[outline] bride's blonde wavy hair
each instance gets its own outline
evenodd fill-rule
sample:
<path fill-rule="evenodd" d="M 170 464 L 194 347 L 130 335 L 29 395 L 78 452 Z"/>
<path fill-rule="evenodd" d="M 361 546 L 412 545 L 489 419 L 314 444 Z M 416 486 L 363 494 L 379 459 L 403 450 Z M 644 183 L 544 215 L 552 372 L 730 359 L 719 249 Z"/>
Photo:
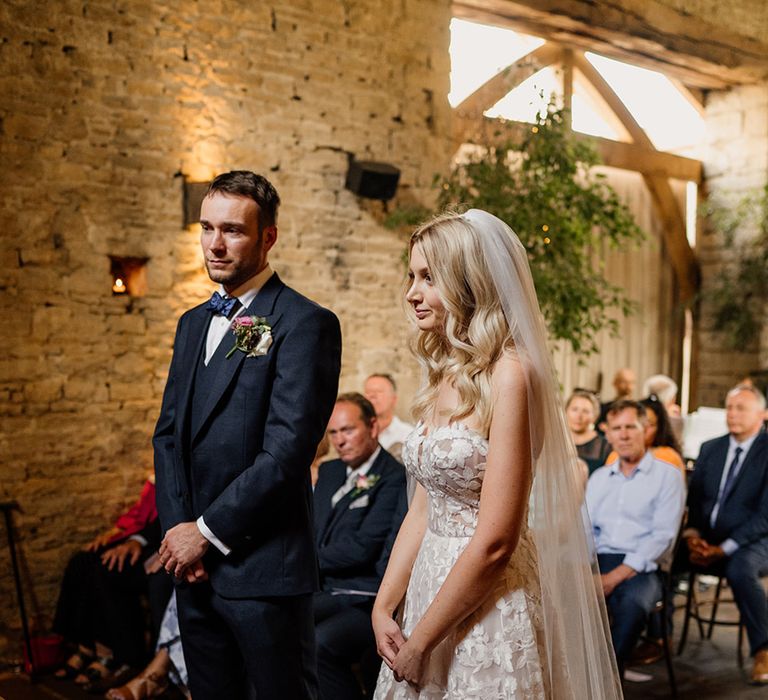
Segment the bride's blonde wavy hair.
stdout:
<path fill-rule="evenodd" d="M 445 380 L 451 382 L 459 394 L 459 405 L 449 418 L 450 423 L 472 415 L 477 419 L 481 431 L 488 435 L 492 416 L 491 376 L 494 365 L 504 351 L 513 347 L 510 330 L 505 317 L 475 229 L 461 214 L 450 212 L 438 216 L 419 227 L 410 237 L 409 252 L 418 244 L 426 260 L 433 280 L 446 311 L 443 332 L 420 331 L 412 345 L 412 350 L 426 373 L 426 380 L 414 399 L 413 414 L 417 419 L 429 421 L 436 403 L 439 385 Z"/>

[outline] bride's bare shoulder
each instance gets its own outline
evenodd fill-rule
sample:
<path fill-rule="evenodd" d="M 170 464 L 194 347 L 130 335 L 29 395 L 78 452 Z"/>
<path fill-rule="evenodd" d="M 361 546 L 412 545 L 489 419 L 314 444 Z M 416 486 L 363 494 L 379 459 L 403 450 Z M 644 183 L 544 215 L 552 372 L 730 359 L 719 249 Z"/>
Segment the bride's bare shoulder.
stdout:
<path fill-rule="evenodd" d="M 512 350 L 505 350 L 496 362 L 492 371 L 492 385 L 495 391 L 499 393 L 506 394 L 512 392 L 516 393 L 525 391 L 525 373 L 521 362 L 517 354 Z"/>

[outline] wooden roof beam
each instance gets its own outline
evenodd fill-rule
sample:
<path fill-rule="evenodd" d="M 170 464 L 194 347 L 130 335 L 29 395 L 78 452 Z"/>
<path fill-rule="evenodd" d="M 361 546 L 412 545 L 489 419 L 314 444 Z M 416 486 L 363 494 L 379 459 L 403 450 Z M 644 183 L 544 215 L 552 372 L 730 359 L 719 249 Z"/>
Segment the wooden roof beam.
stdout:
<path fill-rule="evenodd" d="M 700 161 L 653 149 L 646 148 L 637 144 L 618 141 L 574 132 L 574 138 L 591 142 L 596 148 L 603 163 L 609 166 L 650 175 L 701 183 L 703 179 L 702 165 Z M 470 143 L 500 147 L 510 142 L 520 142 L 534 125 L 523 122 L 484 117 L 480 120 L 454 114 L 453 118 L 454 134 L 454 145 L 456 149 L 463 143 Z"/>
<path fill-rule="evenodd" d="M 699 280 L 699 268 L 694 254 L 687 239 L 685 220 L 667 178 L 659 175 L 643 173 L 643 175 L 663 225 L 664 242 L 677 278 L 682 302 L 690 301 L 698 290 Z M 650 139 L 618 96 L 603 77 L 582 54 L 575 54 L 574 59 L 575 66 L 597 91 L 613 112 L 621 121 L 635 143 L 649 149 L 655 149 Z"/>
<path fill-rule="evenodd" d="M 561 47 L 546 43 L 544 45 L 517 60 L 487 81 L 455 107 L 455 111 L 462 115 L 479 117 L 526 79 L 540 70 L 561 60 L 562 52 Z"/>
<path fill-rule="evenodd" d="M 663 72 L 678 78 L 687 85 L 702 89 L 722 89 L 731 85 L 756 83 L 768 77 L 768 47 L 757 40 L 737 34 L 723 26 L 714 26 L 698 18 L 651 0 L 640 0 L 622 5 L 590 0 L 453 0 L 454 16 L 509 28 L 582 50 L 587 50 Z"/>

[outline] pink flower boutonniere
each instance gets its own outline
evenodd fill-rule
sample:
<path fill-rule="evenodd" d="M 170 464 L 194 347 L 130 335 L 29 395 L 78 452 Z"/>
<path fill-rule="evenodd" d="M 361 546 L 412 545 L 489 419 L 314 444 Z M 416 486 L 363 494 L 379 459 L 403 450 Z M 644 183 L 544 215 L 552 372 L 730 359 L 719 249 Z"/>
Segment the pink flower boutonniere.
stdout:
<path fill-rule="evenodd" d="M 355 487 L 351 492 L 350 497 L 353 498 L 373 488 L 381 477 L 379 474 L 374 474 L 370 475 L 359 475 L 356 480 Z"/>
<path fill-rule="evenodd" d="M 233 320 L 232 331 L 236 338 L 235 344 L 225 357 L 229 358 L 237 349 L 245 353 L 247 357 L 252 357 L 265 355 L 272 343 L 271 327 L 263 317 L 251 316 L 241 316 Z"/>

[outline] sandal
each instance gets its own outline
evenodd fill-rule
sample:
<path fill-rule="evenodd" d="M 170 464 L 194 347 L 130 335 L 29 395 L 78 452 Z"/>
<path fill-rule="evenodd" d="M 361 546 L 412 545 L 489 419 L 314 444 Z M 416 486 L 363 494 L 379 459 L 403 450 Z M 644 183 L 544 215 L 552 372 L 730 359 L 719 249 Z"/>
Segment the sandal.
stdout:
<path fill-rule="evenodd" d="M 108 677 L 114 670 L 115 662 L 113 657 L 99 657 L 94 660 L 84 669 L 83 668 L 74 680 L 77 685 L 85 686 Z"/>
<path fill-rule="evenodd" d="M 62 680 L 70 680 L 82 672 L 94 659 L 94 655 L 87 653 L 82 650 L 78 650 L 69 657 L 54 673 L 54 678 Z"/>
<path fill-rule="evenodd" d="M 145 700 L 160 696 L 168 687 L 169 682 L 167 676 L 151 673 L 146 674 L 142 673 L 124 685 L 110 690 L 106 694 L 107 700 Z"/>
<path fill-rule="evenodd" d="M 85 684 L 82 688 L 87 692 L 102 695 L 107 691 L 117 686 L 121 686 L 137 675 L 137 670 L 127 664 L 121 664 L 116 670 L 105 677 L 99 679 Z"/>

